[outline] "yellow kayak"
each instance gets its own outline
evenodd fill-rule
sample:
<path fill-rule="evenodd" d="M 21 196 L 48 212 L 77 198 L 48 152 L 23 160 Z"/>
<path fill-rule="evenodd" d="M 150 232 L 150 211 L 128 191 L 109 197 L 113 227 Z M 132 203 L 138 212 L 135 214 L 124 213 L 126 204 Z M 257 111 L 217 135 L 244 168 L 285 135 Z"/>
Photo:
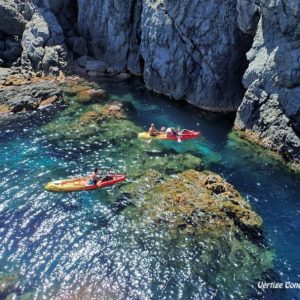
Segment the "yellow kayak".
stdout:
<path fill-rule="evenodd" d="M 140 139 L 149 140 L 151 139 L 156 140 L 178 140 L 178 138 L 179 137 L 182 140 L 197 138 L 200 136 L 200 132 L 189 130 L 184 130 L 180 132 L 178 132 L 178 136 L 166 136 L 168 135 L 164 132 L 161 132 L 161 133 L 155 136 L 150 136 L 148 132 L 143 132 L 138 134 L 138 138 Z"/>
<path fill-rule="evenodd" d="M 125 175 L 123 174 L 112 174 L 112 175 L 97 182 L 97 184 L 91 184 L 93 185 L 88 184 L 90 177 L 85 177 L 69 179 L 58 180 L 50 182 L 46 184 L 45 188 L 47 191 L 56 192 L 65 192 L 86 191 L 93 190 L 110 186 L 125 180 Z"/>

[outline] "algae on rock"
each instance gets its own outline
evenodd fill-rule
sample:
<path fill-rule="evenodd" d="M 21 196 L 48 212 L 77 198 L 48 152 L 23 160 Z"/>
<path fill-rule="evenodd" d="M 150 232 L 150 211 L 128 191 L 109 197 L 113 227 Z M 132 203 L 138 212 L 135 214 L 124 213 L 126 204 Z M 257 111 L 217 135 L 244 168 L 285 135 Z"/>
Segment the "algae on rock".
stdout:
<path fill-rule="evenodd" d="M 262 219 L 253 211 L 251 207 L 234 188 L 217 174 L 207 171 L 198 172 L 194 170 L 188 170 L 171 177 L 166 177 L 156 171 L 149 170 L 133 182 L 122 186 L 120 190 L 123 196 L 131 200 L 132 205 L 125 208 L 124 215 L 131 220 L 137 232 L 160 232 L 156 234 L 162 239 L 166 257 L 176 258 L 168 262 L 176 268 L 186 268 L 187 258 L 179 259 L 178 252 L 182 249 L 194 249 L 193 259 L 187 260 L 190 265 L 189 274 L 202 278 L 221 297 L 223 293 L 230 293 L 235 296 L 248 294 L 250 286 L 273 268 L 274 253 L 264 244 L 262 229 Z"/>
<path fill-rule="evenodd" d="M 188 170 L 179 174 L 174 178 L 169 179 L 162 183 L 154 185 L 150 185 L 149 174 L 146 174 L 146 180 L 147 184 L 145 187 L 140 183 L 143 179 L 131 184 L 125 191 L 136 196 L 142 185 L 143 187 L 143 205 L 141 208 L 146 216 L 146 220 L 150 216 L 151 221 L 160 224 L 165 224 L 173 229 L 180 229 L 189 233 L 202 233 L 209 232 L 218 236 L 232 234 L 241 233 L 256 238 L 260 238 L 262 233 L 262 220 L 251 208 L 251 207 L 232 186 L 221 178 L 220 176 L 208 171 L 200 172 L 192 170 Z"/>

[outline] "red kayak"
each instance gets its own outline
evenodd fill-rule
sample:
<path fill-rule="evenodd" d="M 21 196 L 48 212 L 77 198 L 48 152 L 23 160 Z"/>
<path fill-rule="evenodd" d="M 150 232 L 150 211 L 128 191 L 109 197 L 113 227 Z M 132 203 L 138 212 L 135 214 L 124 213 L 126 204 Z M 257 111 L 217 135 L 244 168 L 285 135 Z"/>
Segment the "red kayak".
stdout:
<path fill-rule="evenodd" d="M 181 131 L 176 132 L 178 133 L 178 136 L 174 135 L 172 136 L 168 136 L 166 132 L 162 132 L 159 134 L 155 136 L 150 136 L 148 132 L 143 132 L 138 134 L 138 136 L 140 139 L 151 140 L 176 140 L 174 141 L 183 140 L 194 139 L 200 137 L 201 132 L 190 130 L 185 129 Z"/>
<path fill-rule="evenodd" d="M 45 189 L 49 191 L 56 192 L 65 192 L 84 191 L 93 190 L 107 187 L 116 184 L 125 180 L 126 176 L 123 174 L 112 174 L 107 176 L 103 179 L 98 181 L 97 184 L 89 184 L 90 178 L 91 177 L 85 177 L 70 179 L 57 180 L 49 183 L 45 186 Z"/>

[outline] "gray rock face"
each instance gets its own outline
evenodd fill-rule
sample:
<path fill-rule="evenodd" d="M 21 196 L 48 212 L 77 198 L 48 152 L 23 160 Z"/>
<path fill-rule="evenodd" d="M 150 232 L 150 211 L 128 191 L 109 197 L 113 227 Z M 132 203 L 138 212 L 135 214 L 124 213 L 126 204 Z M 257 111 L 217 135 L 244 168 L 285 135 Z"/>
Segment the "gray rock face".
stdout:
<path fill-rule="evenodd" d="M 2 61 L 2 65 L 0 62 L 0 65 L 7 67 L 11 67 L 11 65 L 17 61 L 21 55 L 22 51 L 21 45 L 17 38 L 12 36 L 8 36 L 4 34 L 2 34 L 2 41 L 0 41 L 0 58 Z"/>
<path fill-rule="evenodd" d="M 260 8 L 256 1 L 252 0 L 238 0 L 237 2 L 238 20 L 238 24 L 240 29 L 245 33 L 251 34 L 255 35 L 257 27 L 258 22 L 260 17 Z"/>
<path fill-rule="evenodd" d="M 19 112 L 23 110 L 29 111 L 37 109 L 41 104 L 42 106 L 44 101 L 52 102 L 52 103 L 61 99 L 62 93 L 61 89 L 55 82 L 47 81 L 38 82 L 26 85 L 6 87 L 6 88 L 0 90 L 0 105 L 7 105 L 12 112 Z"/>
<path fill-rule="evenodd" d="M 139 0 L 130 0 L 126 1 L 120 0 L 78 0 L 78 29 L 81 34 L 88 42 L 88 47 L 90 51 L 95 57 L 104 61 L 117 71 L 121 71 L 127 69 L 137 73 L 141 71 L 138 63 L 139 59 L 138 43 L 137 38 L 137 23 L 140 17 L 137 13 L 139 5 Z"/>
<path fill-rule="evenodd" d="M 36 72 L 41 71 L 48 75 L 58 75 L 60 70 L 66 70 L 68 59 L 68 53 L 64 37 L 63 31 L 54 14 L 50 11 L 42 9 L 38 9 L 34 14 L 31 20 L 27 25 L 22 38 L 22 46 L 23 50 L 21 63 L 23 67 L 30 69 Z"/>
<path fill-rule="evenodd" d="M 170 0 L 162 1 L 144 1 L 142 20 L 142 37 L 141 52 L 145 61 L 144 76 L 147 87 L 177 99 L 184 99 L 199 107 L 214 111 L 235 111 L 240 103 L 244 91 L 240 83 L 240 78 L 244 67 L 243 54 L 249 43 L 248 36 L 243 36 L 237 27 L 237 17 L 235 1 L 205 1 L 195 0 L 175 2 Z"/>
<path fill-rule="evenodd" d="M 68 38 L 76 36 L 77 10 L 77 1 L 75 0 L 41 0 L 42 2 L 42 6 L 52 11 L 53 12 L 64 31 L 66 37 Z M 38 0 L 35 1 L 38 2 Z"/>
<path fill-rule="evenodd" d="M 72 51 L 73 53 L 78 55 L 81 56 L 87 55 L 88 51 L 86 42 L 84 38 L 82 37 L 72 37 L 67 40 L 67 43 L 69 47 Z"/>
<path fill-rule="evenodd" d="M 106 0 L 96 1 L 78 0 L 78 28 L 81 34 L 90 42 L 88 46 L 93 55 L 104 61 L 118 72 L 128 70 L 133 73 L 143 73 L 146 84 L 148 88 L 176 99 L 185 99 L 193 104 L 206 109 L 218 111 L 235 111 L 240 103 L 244 91 L 240 81 L 245 65 L 243 54 L 250 45 L 248 36 L 241 33 L 237 25 L 237 19 L 236 2 L 231 0 L 221 1 L 214 1 L 192 0 L 176 2 L 169 0 L 138 0 L 124 1 L 118 0 L 110 1 Z"/>
<path fill-rule="evenodd" d="M 107 68 L 107 66 L 103 61 L 99 60 L 87 60 L 86 65 L 85 67 L 87 71 L 94 71 L 105 72 Z"/>
<path fill-rule="evenodd" d="M 300 46 L 300 2 L 291 0 L 287 1 L 273 1 L 269 0 L 263 2 L 260 7 L 261 15 L 254 41 L 251 49 L 247 54 L 249 61 L 249 66 L 244 75 L 243 81 L 244 85 L 247 89 L 244 99 L 238 111 L 235 124 L 238 129 L 252 131 L 258 135 L 258 138 L 263 145 L 280 152 L 284 156 L 290 159 L 300 162 Z"/>
<path fill-rule="evenodd" d="M 20 12 L 17 3 L 13 1 L 3 0 L 1 1 L 0 2 L 0 30 L 1 30 L 7 34 L 12 35 L 16 35 L 21 36 L 24 30 L 26 25 L 26 21 L 22 14 Z"/>

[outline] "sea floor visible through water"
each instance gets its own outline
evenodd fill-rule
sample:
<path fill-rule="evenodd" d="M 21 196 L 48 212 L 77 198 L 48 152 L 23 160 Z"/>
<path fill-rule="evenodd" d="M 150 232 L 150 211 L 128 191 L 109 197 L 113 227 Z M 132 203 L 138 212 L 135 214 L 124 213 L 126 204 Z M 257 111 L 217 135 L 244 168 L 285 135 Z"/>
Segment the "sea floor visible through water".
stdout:
<path fill-rule="evenodd" d="M 96 128 L 85 129 L 74 125 L 74 120 L 91 109 L 97 109 L 97 103 L 88 104 L 78 102 L 74 96 L 66 97 L 67 107 L 53 106 L 14 118 L 0 121 L 0 284 L 3 273 L 15 276 L 17 288 L 14 292 L 20 300 L 23 294 L 30 299 L 240 299 L 300 299 L 300 289 L 260 289 L 257 282 L 300 282 L 300 175 L 290 171 L 286 165 L 260 148 L 240 139 L 232 133 L 233 118 L 229 116 L 206 113 L 185 103 L 175 101 L 147 92 L 140 81 L 119 82 L 104 80 L 85 84 L 106 89 L 109 95 L 107 102 L 120 102 L 130 106 L 132 113 L 130 123 L 122 123 L 123 128 L 110 127 L 116 137 L 103 142 Z M 134 182 L 134 174 L 145 171 L 144 153 L 155 153 L 162 150 L 166 153 L 189 153 L 202 159 L 205 168 L 221 175 L 237 189 L 263 219 L 267 247 L 274 255 L 274 264 L 272 270 L 257 277 L 253 270 L 244 271 L 236 286 L 227 284 L 235 275 L 226 271 L 227 264 L 217 269 L 213 267 L 205 274 L 193 266 L 202 264 L 198 260 L 199 248 L 205 255 L 206 242 L 183 236 L 180 246 L 168 232 L 136 226 L 134 219 L 128 219 L 123 206 L 118 204 L 119 186 L 90 192 L 68 193 L 53 193 L 45 191 L 44 187 L 47 182 L 57 179 L 86 175 L 96 166 L 103 170 L 113 169 L 117 172 L 128 174 L 127 182 Z M 131 136 L 129 141 L 123 141 L 121 133 L 125 130 L 147 130 L 150 123 L 155 123 L 157 127 L 171 126 L 202 131 L 200 139 L 180 143 L 153 141 L 149 144 L 136 140 L 136 135 Z M 214 277 L 220 281 L 212 283 Z"/>

